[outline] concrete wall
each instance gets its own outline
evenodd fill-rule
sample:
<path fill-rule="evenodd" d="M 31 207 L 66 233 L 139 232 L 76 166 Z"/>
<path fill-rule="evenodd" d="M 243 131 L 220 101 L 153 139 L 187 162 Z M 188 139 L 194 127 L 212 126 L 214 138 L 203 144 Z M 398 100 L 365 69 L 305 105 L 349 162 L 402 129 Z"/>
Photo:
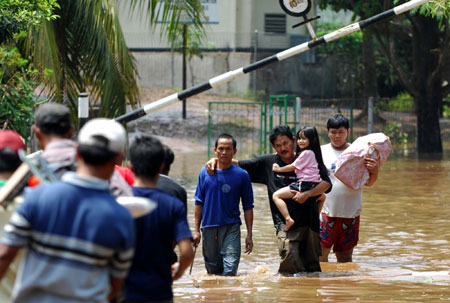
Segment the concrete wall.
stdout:
<path fill-rule="evenodd" d="M 225 48 L 247 48 L 252 47 L 252 38 L 254 32 L 264 33 L 264 17 L 266 13 L 284 14 L 277 0 L 217 0 L 219 4 L 219 24 L 205 24 L 207 39 L 216 48 L 222 49 Z M 147 16 L 136 10 L 129 12 L 129 3 L 126 1 L 119 1 L 118 5 L 119 17 L 128 47 L 133 48 L 167 48 L 171 45 L 160 35 L 161 29 L 161 25 L 157 25 L 150 29 L 149 22 Z M 281 35 L 281 37 L 270 34 L 266 37 L 262 37 L 259 41 L 258 46 L 264 48 L 287 48 L 291 46 L 290 35 L 304 35 L 310 37 L 305 25 L 294 29 L 293 30 L 292 25 L 303 21 L 303 18 L 297 18 L 287 15 L 286 20 L 286 36 Z M 316 10 L 314 3 L 313 7 L 308 15 L 310 17 L 315 16 Z"/>
<path fill-rule="evenodd" d="M 253 81 L 256 74 L 256 91 L 264 91 L 267 95 L 283 93 L 295 94 L 304 98 L 333 98 L 336 93 L 336 81 L 335 77 L 339 62 L 330 57 L 320 57 L 315 64 L 306 63 L 297 56 L 286 60 L 275 63 L 237 79 L 223 86 L 213 89 L 209 93 L 242 95 L 251 94 L 254 86 Z M 180 54 L 173 54 L 169 52 L 159 52 L 143 53 L 139 52 L 133 54 L 137 61 L 140 77 L 140 85 L 146 87 L 169 87 L 182 88 L 182 58 Z M 187 88 L 200 84 L 228 71 L 250 64 L 253 58 L 253 53 L 233 52 L 209 52 L 204 54 L 203 59 L 193 58 L 191 62 L 187 67 Z M 260 53 L 257 60 L 270 56 L 272 53 Z M 192 81 L 191 70 L 194 76 L 193 85 Z"/>
<path fill-rule="evenodd" d="M 147 53 L 143 52 L 133 53 L 136 60 L 140 76 L 139 85 L 146 87 L 169 87 L 182 88 L 182 56 L 178 53 L 173 54 L 169 52 L 155 52 Z M 187 65 L 187 88 L 203 83 L 211 78 L 240 67 L 247 65 L 251 63 L 251 53 L 237 53 L 216 52 L 205 54 L 202 59 L 195 57 Z M 210 91 L 211 93 L 224 94 L 243 94 L 247 93 L 250 87 L 250 77 L 246 75 L 237 80 L 233 81 L 223 86 L 214 89 Z M 195 76 L 192 81 L 192 74 Z"/>

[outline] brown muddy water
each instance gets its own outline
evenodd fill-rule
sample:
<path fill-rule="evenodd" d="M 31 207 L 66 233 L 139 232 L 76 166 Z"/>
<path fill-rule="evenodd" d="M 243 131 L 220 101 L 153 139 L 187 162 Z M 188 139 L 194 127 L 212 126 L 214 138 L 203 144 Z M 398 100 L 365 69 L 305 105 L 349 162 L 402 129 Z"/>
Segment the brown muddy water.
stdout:
<path fill-rule="evenodd" d="M 330 255 L 330 263 L 322 263 L 322 272 L 292 277 L 281 277 L 276 275 L 278 267 L 278 255 L 273 225 L 268 204 L 266 187 L 254 184 L 255 201 L 254 238 L 254 251 L 249 255 L 242 255 L 237 277 L 225 278 L 206 275 L 200 246 L 197 250 L 191 275 L 187 273 L 173 285 L 175 302 L 399 302 L 450 302 L 450 153 L 442 160 L 419 160 L 414 157 L 390 157 L 380 171 L 378 181 L 374 186 L 365 188 L 361 220 L 360 241 L 354 252 L 354 263 L 337 264 L 334 255 Z M 176 159 L 170 175 L 185 187 L 188 193 L 188 215 L 191 228 L 193 228 L 194 195 L 198 174 L 207 157 L 205 152 L 176 153 Z M 2 282 L 0 303 L 8 302 L 7 298 L 14 276 L 10 273 Z M 246 234 L 245 225 L 242 225 L 242 240 Z M 0 217 L 1 222 L 5 223 L 5 217 Z"/>
<path fill-rule="evenodd" d="M 254 251 L 249 255 L 242 255 L 237 278 L 206 276 L 200 245 L 197 250 L 191 276 L 187 273 L 173 285 L 175 302 L 435 302 L 450 301 L 450 154 L 442 160 L 419 160 L 414 157 L 390 157 L 380 171 L 378 181 L 371 187 L 365 188 L 361 220 L 360 241 L 354 252 L 354 263 L 336 263 L 335 255 L 330 255 L 330 263 L 321 263 L 323 272 L 293 277 L 280 277 L 276 275 L 278 267 L 278 255 L 273 224 L 268 205 L 266 186 L 254 184 L 255 199 L 254 240 Z M 197 153 L 177 154 L 171 176 L 184 185 L 188 192 L 188 213 L 190 226 L 193 227 L 194 192 L 198 173 L 206 158 L 205 154 Z M 246 235 L 245 223 L 242 227 L 242 240 Z"/>

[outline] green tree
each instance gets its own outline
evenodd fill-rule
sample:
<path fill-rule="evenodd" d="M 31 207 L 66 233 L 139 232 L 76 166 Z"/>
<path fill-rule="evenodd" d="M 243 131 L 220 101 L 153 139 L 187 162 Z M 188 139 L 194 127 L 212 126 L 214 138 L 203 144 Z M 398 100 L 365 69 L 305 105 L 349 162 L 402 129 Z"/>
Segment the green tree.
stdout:
<path fill-rule="evenodd" d="M 39 25 L 42 19 L 52 20 L 56 19 L 57 16 L 53 14 L 53 9 L 58 6 L 57 0 L 29 0 L 25 1 L 21 0 L 0 0 L 0 44 L 4 43 L 13 38 L 13 35 L 25 30 L 29 27 Z"/>
<path fill-rule="evenodd" d="M 119 21 L 115 0 L 58 0 L 60 6 L 55 12 L 59 18 L 42 22 L 40 27 L 30 31 L 24 46 L 36 67 L 42 70 L 47 69 L 53 70 L 52 75 L 44 80 L 45 90 L 49 98 L 54 101 L 67 104 L 70 108 L 75 118 L 77 110 L 77 99 L 80 92 L 88 92 L 90 99 L 94 101 L 93 105 L 99 107 L 99 116 L 108 117 L 115 117 L 125 113 L 127 103 L 133 107 L 137 105 L 139 93 L 137 82 L 137 70 L 134 60 L 127 47 Z M 203 10 L 199 0 L 166 0 L 162 2 L 154 0 L 128 0 L 131 10 L 136 9 L 143 14 L 148 14 L 151 26 L 155 24 L 160 20 L 165 24 L 163 33 L 170 39 L 175 39 L 176 32 L 170 30 L 172 25 L 177 25 L 183 12 L 191 21 L 196 28 L 202 30 Z"/>
<path fill-rule="evenodd" d="M 25 59 L 14 45 L 15 41 L 24 35 L 25 30 L 32 27 L 38 26 L 41 20 L 54 20 L 57 16 L 53 14 L 53 8 L 57 6 L 56 0 L 31 0 L 27 1 L 9 0 L 0 0 L 0 129 L 12 129 L 20 133 L 23 138 L 28 139 L 30 134 L 30 129 L 33 122 L 33 108 L 36 103 L 37 98 L 34 93 L 35 88 L 41 83 L 36 80 L 44 76 L 30 64 L 29 60 Z M 45 71 L 46 75 L 50 71 Z"/>
<path fill-rule="evenodd" d="M 397 18 L 393 18 L 373 25 L 370 28 L 383 53 L 388 59 L 404 88 L 414 99 L 418 123 L 417 124 L 418 132 L 417 145 L 419 154 L 442 153 L 442 142 L 440 133 L 439 114 L 443 98 L 448 95 L 449 86 L 443 87 L 443 70 L 450 58 L 449 45 L 450 38 L 449 19 L 450 6 L 449 1 L 440 0 L 431 2 L 412 12 L 408 12 Z M 352 10 L 355 14 L 366 17 L 374 15 L 393 7 L 390 1 L 320 0 L 320 5 L 329 5 L 335 9 L 343 8 Z M 399 47 L 399 43 L 409 45 L 411 56 L 400 56 L 405 51 L 404 47 Z M 406 1 L 397 1 L 396 5 Z"/>

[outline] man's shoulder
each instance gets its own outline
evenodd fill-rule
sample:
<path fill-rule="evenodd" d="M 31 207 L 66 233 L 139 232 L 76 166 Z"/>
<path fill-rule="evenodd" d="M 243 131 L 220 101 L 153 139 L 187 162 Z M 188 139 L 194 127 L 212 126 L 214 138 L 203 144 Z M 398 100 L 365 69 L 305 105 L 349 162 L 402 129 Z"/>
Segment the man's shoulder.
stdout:
<path fill-rule="evenodd" d="M 244 169 L 238 166 L 233 164 L 232 167 L 232 173 L 241 175 L 245 176 L 249 176 L 248 172 Z"/>
<path fill-rule="evenodd" d="M 184 206 L 183 202 L 179 199 L 168 193 L 167 193 L 160 189 L 156 188 L 148 188 L 136 187 L 132 187 L 134 195 L 140 197 L 146 197 L 156 202 L 162 202 L 161 206 L 162 205 L 168 205 L 172 204 L 176 206 L 180 205 Z"/>

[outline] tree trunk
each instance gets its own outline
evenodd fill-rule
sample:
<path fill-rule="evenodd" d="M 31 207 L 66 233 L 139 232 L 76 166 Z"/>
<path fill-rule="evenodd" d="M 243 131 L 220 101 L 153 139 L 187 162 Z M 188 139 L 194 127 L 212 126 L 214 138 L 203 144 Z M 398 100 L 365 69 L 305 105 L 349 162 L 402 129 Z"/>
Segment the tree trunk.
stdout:
<path fill-rule="evenodd" d="M 439 47 L 440 35 L 438 23 L 434 18 L 418 15 L 413 16 L 416 22 L 413 27 L 413 80 L 415 89 L 414 100 L 416 105 L 417 119 L 417 145 L 419 154 L 436 153 L 442 153 L 443 150 L 440 131 L 439 118 L 439 106 L 442 102 L 442 75 L 439 71 Z"/>

